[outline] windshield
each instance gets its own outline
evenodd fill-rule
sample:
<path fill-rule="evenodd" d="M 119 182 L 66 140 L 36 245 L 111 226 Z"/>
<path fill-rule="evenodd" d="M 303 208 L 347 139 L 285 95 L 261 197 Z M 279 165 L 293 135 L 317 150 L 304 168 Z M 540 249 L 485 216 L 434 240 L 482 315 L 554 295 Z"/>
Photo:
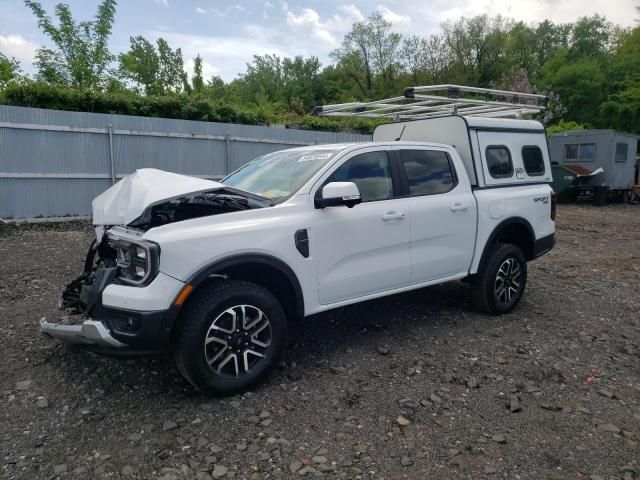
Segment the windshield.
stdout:
<path fill-rule="evenodd" d="M 299 189 L 316 173 L 336 155 L 344 147 L 332 149 L 326 147 L 319 149 L 296 149 L 280 151 L 264 155 L 254 160 L 222 180 L 224 184 L 265 197 L 276 203 L 284 200 L 292 195 Z"/>

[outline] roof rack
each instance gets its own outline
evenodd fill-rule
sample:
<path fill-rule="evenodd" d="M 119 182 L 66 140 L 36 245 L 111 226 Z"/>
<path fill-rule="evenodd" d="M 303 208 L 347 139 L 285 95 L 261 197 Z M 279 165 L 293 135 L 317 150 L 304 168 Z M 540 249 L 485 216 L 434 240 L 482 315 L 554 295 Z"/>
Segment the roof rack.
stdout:
<path fill-rule="evenodd" d="M 497 117 L 520 117 L 527 114 L 535 114 L 544 111 L 549 99 L 543 95 L 447 84 L 405 88 L 403 96 L 363 103 L 355 102 L 314 107 L 313 114 L 323 116 L 346 116 L 376 118 L 389 118 L 394 121 L 415 120 L 456 114 L 466 116 Z"/>

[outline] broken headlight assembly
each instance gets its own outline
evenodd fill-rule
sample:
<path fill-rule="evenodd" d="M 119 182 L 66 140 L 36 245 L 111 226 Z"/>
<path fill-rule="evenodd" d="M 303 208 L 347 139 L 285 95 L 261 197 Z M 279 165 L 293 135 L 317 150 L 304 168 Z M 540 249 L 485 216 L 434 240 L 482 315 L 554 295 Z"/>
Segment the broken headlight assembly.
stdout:
<path fill-rule="evenodd" d="M 108 238 L 108 244 L 116 252 L 116 265 L 118 269 L 118 280 L 125 284 L 137 286 L 144 286 L 149 284 L 154 279 L 158 272 L 159 265 L 160 249 L 159 245 L 145 240 L 132 241 L 119 238 Z"/>

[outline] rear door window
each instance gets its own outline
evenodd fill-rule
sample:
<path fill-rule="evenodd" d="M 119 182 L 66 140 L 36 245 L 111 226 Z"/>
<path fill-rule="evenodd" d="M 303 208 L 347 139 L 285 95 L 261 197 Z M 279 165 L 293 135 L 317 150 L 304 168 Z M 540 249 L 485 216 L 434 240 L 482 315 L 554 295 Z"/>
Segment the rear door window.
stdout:
<path fill-rule="evenodd" d="M 486 159 L 489 172 L 493 178 L 509 178 L 513 176 L 514 171 L 510 151 L 506 146 L 490 146 L 486 148 Z"/>
<path fill-rule="evenodd" d="M 456 177 L 448 155 L 444 152 L 440 151 L 426 150 L 401 150 L 400 155 L 401 161 L 405 171 L 408 183 L 409 195 L 428 195 L 445 193 L 453 189 L 456 184 Z"/>
<path fill-rule="evenodd" d="M 545 168 L 542 151 L 538 146 L 526 146 L 522 148 L 522 157 L 525 170 L 528 176 L 542 176 L 545 172 Z"/>

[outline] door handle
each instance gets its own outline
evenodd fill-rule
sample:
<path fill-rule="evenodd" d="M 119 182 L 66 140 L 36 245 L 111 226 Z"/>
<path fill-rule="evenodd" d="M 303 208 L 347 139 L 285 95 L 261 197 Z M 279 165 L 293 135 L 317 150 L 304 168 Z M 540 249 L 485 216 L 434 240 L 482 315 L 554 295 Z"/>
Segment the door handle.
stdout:
<path fill-rule="evenodd" d="M 450 206 L 450 210 L 453 211 L 463 211 L 468 209 L 468 205 L 458 202 L 457 202 Z"/>
<path fill-rule="evenodd" d="M 382 215 L 382 220 L 386 221 L 403 219 L 405 217 L 405 213 L 392 211 L 390 212 L 385 213 L 387 214 Z"/>

